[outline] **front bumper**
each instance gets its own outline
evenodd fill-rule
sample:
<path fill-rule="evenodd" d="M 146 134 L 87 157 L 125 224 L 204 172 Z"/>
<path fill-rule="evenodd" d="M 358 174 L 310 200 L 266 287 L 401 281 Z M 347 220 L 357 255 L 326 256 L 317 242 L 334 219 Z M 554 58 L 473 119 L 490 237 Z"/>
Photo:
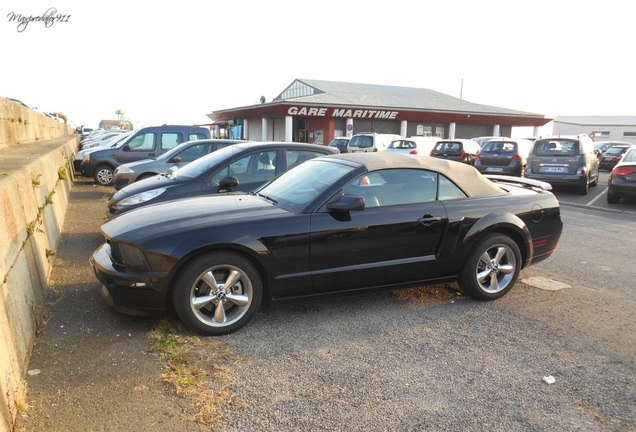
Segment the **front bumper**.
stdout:
<path fill-rule="evenodd" d="M 480 173 L 485 174 L 504 175 L 508 175 L 520 177 L 523 173 L 523 169 L 522 165 L 518 163 L 511 165 L 502 166 L 486 165 L 481 165 L 477 163 L 474 166 Z"/>
<path fill-rule="evenodd" d="M 167 287 L 164 283 L 164 275 L 153 273 L 128 273 L 118 270 L 114 265 L 110 255 L 110 246 L 106 243 L 95 251 L 90 261 L 96 277 L 104 285 L 101 289 L 102 296 L 111 307 L 119 312 L 132 315 L 153 315 L 164 314 L 167 309 Z"/>

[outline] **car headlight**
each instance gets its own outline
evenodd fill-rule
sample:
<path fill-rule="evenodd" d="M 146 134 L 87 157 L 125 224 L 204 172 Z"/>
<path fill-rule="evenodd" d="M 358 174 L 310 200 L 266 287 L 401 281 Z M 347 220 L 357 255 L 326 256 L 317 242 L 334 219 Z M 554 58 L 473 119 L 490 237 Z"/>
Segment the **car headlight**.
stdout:
<path fill-rule="evenodd" d="M 134 172 L 133 170 L 128 167 L 121 165 L 115 171 L 115 173 L 130 173 Z"/>
<path fill-rule="evenodd" d="M 146 202 L 153 199 L 161 194 L 165 192 L 166 188 L 158 188 L 131 196 L 120 201 L 116 205 L 117 207 L 122 206 L 129 206 L 138 204 Z"/>
<path fill-rule="evenodd" d="M 111 252 L 116 263 L 118 263 L 125 266 L 143 270 L 149 270 L 148 262 L 142 251 L 135 247 L 130 245 L 119 243 L 111 243 Z"/>

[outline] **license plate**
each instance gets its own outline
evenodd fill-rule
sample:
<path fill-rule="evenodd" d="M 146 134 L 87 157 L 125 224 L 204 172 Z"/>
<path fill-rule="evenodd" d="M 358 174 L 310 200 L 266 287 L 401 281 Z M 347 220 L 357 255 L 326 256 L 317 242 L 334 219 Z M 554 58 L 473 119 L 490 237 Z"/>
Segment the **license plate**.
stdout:
<path fill-rule="evenodd" d="M 605 160 L 608 161 L 612 161 L 616 158 L 612 157 L 605 157 Z"/>
<path fill-rule="evenodd" d="M 549 167 L 542 167 L 540 168 L 540 172 L 547 173 L 567 173 L 567 168 L 565 167 L 553 167 L 547 166 Z"/>
<path fill-rule="evenodd" d="M 488 172 L 503 172 L 503 168 L 489 167 L 487 167 L 486 170 Z"/>

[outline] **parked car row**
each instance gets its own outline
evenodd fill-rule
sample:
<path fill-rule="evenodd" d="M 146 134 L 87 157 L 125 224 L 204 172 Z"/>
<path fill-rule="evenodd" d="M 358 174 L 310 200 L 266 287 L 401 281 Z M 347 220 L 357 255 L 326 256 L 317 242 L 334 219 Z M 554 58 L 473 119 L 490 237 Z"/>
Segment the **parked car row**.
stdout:
<path fill-rule="evenodd" d="M 156 157 L 178 145 L 187 141 L 211 138 L 210 131 L 204 127 L 173 125 L 164 125 L 162 126 L 148 127 L 126 133 L 124 137 L 115 143 L 106 144 L 105 147 L 83 153 L 79 169 L 83 177 L 92 177 L 96 183 L 105 186 L 113 185 L 114 170 L 120 165 L 145 159 Z"/>

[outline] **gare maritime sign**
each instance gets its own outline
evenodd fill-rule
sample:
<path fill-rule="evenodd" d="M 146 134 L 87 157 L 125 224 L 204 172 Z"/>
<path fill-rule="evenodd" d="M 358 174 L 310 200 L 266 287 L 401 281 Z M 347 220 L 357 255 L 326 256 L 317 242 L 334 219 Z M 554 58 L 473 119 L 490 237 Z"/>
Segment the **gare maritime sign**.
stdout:
<path fill-rule="evenodd" d="M 287 109 L 287 114 L 291 116 L 305 116 L 328 117 L 328 116 L 342 118 L 357 118 L 380 119 L 395 119 L 399 113 L 398 111 L 370 110 L 352 109 L 325 108 L 311 107 L 302 107 L 292 106 Z"/>

